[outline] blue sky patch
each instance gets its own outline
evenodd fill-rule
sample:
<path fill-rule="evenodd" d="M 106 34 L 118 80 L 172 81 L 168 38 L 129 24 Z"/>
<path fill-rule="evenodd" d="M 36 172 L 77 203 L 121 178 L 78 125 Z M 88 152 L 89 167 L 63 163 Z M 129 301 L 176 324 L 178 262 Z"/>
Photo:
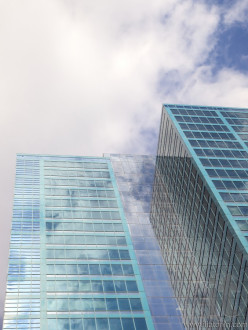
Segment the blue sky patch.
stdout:
<path fill-rule="evenodd" d="M 248 28 L 240 24 L 238 25 L 233 25 L 229 28 L 224 30 L 219 34 L 218 41 L 208 60 L 208 63 L 213 65 L 213 74 L 224 68 L 229 68 L 243 72 L 248 71 Z"/>

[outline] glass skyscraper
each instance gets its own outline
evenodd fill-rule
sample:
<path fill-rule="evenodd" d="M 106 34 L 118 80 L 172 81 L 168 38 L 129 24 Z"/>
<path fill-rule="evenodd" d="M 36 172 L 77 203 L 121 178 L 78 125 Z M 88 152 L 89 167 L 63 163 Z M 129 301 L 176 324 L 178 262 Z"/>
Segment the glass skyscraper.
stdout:
<path fill-rule="evenodd" d="M 189 329 L 203 329 L 207 328 L 216 329 L 248 329 L 248 261 L 247 257 L 248 245 L 248 109 L 194 106 L 172 105 L 163 105 L 153 192 L 153 196 L 150 219 L 159 242 L 177 300 L 183 316 L 185 327 Z"/>
<path fill-rule="evenodd" d="M 95 158 L 89 157 L 26 155 L 19 154 L 17 158 L 16 177 L 6 297 L 3 329 L 63 329 L 96 330 L 118 329 L 122 330 L 169 329 L 184 329 L 180 312 L 158 244 L 149 221 L 149 217 L 155 161 L 155 157 L 111 155 Z"/>
<path fill-rule="evenodd" d="M 17 154 L 16 178 L 4 320 L 3 329 L 100 330 L 134 330 L 231 329 L 248 329 L 248 115 L 248 109 L 174 105 L 163 105 L 157 157 L 112 154 L 96 157 L 34 155 Z"/>

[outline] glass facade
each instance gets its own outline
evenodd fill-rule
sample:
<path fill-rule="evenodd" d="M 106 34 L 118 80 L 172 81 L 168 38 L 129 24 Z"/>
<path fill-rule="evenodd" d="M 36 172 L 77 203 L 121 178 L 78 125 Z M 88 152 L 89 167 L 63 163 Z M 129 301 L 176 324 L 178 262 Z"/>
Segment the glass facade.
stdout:
<path fill-rule="evenodd" d="M 248 325 L 247 315 L 248 307 L 248 265 L 247 261 L 248 243 L 248 180 L 248 151 L 247 147 L 248 137 L 248 109 L 170 105 L 163 105 L 162 115 L 151 210 L 151 220 L 165 260 L 175 294 L 181 310 L 186 328 L 190 329 L 219 328 L 217 329 L 240 328 L 245 329 Z"/>
<path fill-rule="evenodd" d="M 21 155 L 17 155 L 16 177 L 6 297 L 3 329 L 55 329 L 105 330 L 118 329 L 122 330 L 169 329 L 183 329 L 180 313 L 157 242 L 149 222 L 149 216 L 155 161 L 155 157 L 108 155 L 98 158 L 61 156 Z"/>
<path fill-rule="evenodd" d="M 180 310 L 176 300 L 175 295 L 170 283 L 169 275 L 164 263 L 160 249 L 149 219 L 155 163 L 155 157 L 149 156 L 117 155 L 109 155 L 115 175 L 119 193 L 124 207 L 125 214 L 139 267 L 143 284 L 154 324 L 156 330 L 175 330 L 184 329 Z"/>
<path fill-rule="evenodd" d="M 70 157 L 17 155 L 16 180 L 10 249 L 4 324 L 4 329 L 118 329 L 128 329 L 141 330 L 154 328 L 136 257 L 123 210 L 110 160 L 105 158 Z"/>
<path fill-rule="evenodd" d="M 17 155 L 16 177 L 4 321 L 3 329 L 19 329 L 146 330 L 208 329 L 244 329 L 248 328 L 248 123 L 248 109 L 173 105 L 163 105 L 157 157 L 108 154 L 103 157 L 90 157 L 23 155 Z"/>

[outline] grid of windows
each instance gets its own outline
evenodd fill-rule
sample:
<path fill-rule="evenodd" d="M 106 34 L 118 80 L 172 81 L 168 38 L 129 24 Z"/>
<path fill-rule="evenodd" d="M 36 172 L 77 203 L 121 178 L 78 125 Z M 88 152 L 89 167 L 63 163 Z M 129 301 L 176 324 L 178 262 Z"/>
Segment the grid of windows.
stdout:
<path fill-rule="evenodd" d="M 234 169 L 237 168 L 241 168 L 248 169 L 248 160 L 227 159 L 206 159 L 200 158 L 200 160 L 203 166 L 207 168 L 208 167 L 217 167 L 230 168 Z"/>
<path fill-rule="evenodd" d="M 248 202 L 248 193 L 242 193 L 244 194 L 238 193 L 226 193 L 220 192 L 221 197 L 222 197 L 225 202 L 234 202 L 232 203 L 239 202 Z"/>
<path fill-rule="evenodd" d="M 88 317 L 83 319 L 79 318 L 74 319 L 62 318 L 55 319 L 50 317 L 47 321 L 47 325 L 49 329 L 75 329 L 86 330 L 90 329 L 103 330 L 113 330 L 117 329 L 130 330 L 146 330 L 147 326 L 144 318 L 139 317 L 133 318 L 118 318 L 120 317 L 106 318 L 103 317 L 99 318 L 90 318 Z"/>
<path fill-rule="evenodd" d="M 210 132 L 204 132 L 204 128 L 202 132 L 191 132 L 185 131 L 182 125 L 183 133 L 194 151 L 199 158 L 207 174 L 212 181 L 220 196 L 226 204 L 229 211 L 229 217 L 233 217 L 236 221 L 237 217 L 246 220 L 247 215 L 247 207 L 243 204 L 247 203 L 246 194 L 244 194 L 248 186 L 246 181 L 248 177 L 248 160 L 247 145 L 242 142 L 246 139 L 246 134 L 237 134 L 236 132 L 243 132 L 247 131 L 247 123 L 248 111 L 244 109 L 233 109 L 215 108 L 215 119 L 222 120 L 223 123 L 230 132 L 233 132 L 231 137 L 233 141 L 228 141 L 227 136 L 225 140 L 218 141 L 214 140 Z M 177 111 L 171 110 L 172 114 L 176 114 L 173 120 L 183 123 L 190 122 L 194 124 L 203 123 L 207 123 L 207 120 L 212 121 L 213 115 L 210 110 L 207 116 L 208 111 L 201 107 L 197 110 L 194 110 L 194 115 L 189 120 L 188 111 L 181 109 L 179 117 Z M 200 135 L 205 133 L 205 140 L 195 140 L 204 137 Z M 220 139 L 220 136 L 215 135 L 216 140 Z M 221 131 L 215 134 L 222 134 Z M 243 233 L 246 237 L 246 233 L 243 230 Z"/>
<path fill-rule="evenodd" d="M 192 140 L 190 139 L 189 141 L 193 148 L 194 147 L 199 147 L 204 148 L 204 147 L 208 148 L 212 148 L 229 149 L 242 149 L 242 147 L 240 143 L 231 141 L 226 141 L 220 140 L 222 141 L 202 140 Z"/>
<path fill-rule="evenodd" d="M 96 190 L 92 188 L 90 189 L 82 189 L 78 188 L 72 189 L 74 188 L 67 187 L 66 189 L 60 188 L 59 189 L 55 188 L 46 188 L 45 191 L 46 197 L 53 196 L 69 196 L 77 198 L 78 197 L 95 197 L 110 198 L 114 198 L 115 196 L 113 189 L 107 189 L 109 190 L 104 189 L 100 189 L 100 188 Z"/>
<path fill-rule="evenodd" d="M 184 130 L 188 130 L 192 131 L 196 130 L 201 131 L 211 131 L 228 132 L 230 131 L 229 128 L 223 125 L 211 125 L 205 124 L 207 125 L 201 124 L 193 124 L 179 123 L 180 127 Z"/>
<path fill-rule="evenodd" d="M 242 140 L 247 141 L 248 141 L 248 134 L 239 134 L 239 136 Z M 246 144 L 247 146 L 247 143 Z"/>
<path fill-rule="evenodd" d="M 113 330 L 117 329 L 130 330 L 146 330 L 147 328 L 146 322 L 144 318 L 140 317 L 130 318 L 126 317 L 122 318 L 118 317 L 106 318 L 92 318 L 88 317 L 83 319 L 81 318 L 70 318 L 63 317 L 59 318 L 47 318 L 47 329 L 74 329 L 87 330 L 91 329 L 102 330 Z M 40 319 L 27 319 L 23 318 L 18 320 L 8 320 L 8 329 L 30 329 L 28 328 L 36 329 L 40 329 Z"/>
<path fill-rule="evenodd" d="M 126 240 L 124 236 L 116 236 L 98 235 L 84 235 L 76 234 L 78 235 L 73 235 L 67 234 L 69 235 L 46 235 L 46 240 L 47 244 L 62 245 L 64 244 L 69 245 L 121 245 L 126 246 L 127 244 Z"/>
<path fill-rule="evenodd" d="M 204 157 L 215 157 L 220 158 L 218 157 L 225 158 L 248 158 L 248 154 L 246 151 L 232 150 L 226 150 L 208 149 L 196 149 L 196 148 L 194 149 L 197 156 Z"/>
<path fill-rule="evenodd" d="M 53 248 L 53 249 L 48 247 L 46 251 L 46 255 L 47 259 L 67 259 L 90 260 L 131 260 L 130 255 L 128 250 L 112 249 L 86 249 L 83 245 L 81 249 L 79 249 L 74 247 L 68 248 L 64 248 L 64 247 L 60 249 Z M 49 242 L 46 243 L 50 246 Z"/>
<path fill-rule="evenodd" d="M 183 330 L 184 328 L 182 321 L 181 313 L 172 288 L 167 270 L 164 265 L 164 263 L 158 243 L 149 220 L 150 208 L 152 193 L 152 187 L 154 175 L 155 157 L 111 154 L 110 158 L 115 174 L 119 192 L 123 203 L 126 217 L 130 230 L 131 237 L 141 273 L 142 280 L 147 297 L 153 320 L 156 330 L 172 329 Z"/>
<path fill-rule="evenodd" d="M 206 116 L 202 117 L 198 115 L 199 116 L 188 116 L 184 115 L 186 116 L 175 116 L 175 118 L 178 122 L 195 123 L 202 123 L 219 124 L 223 124 L 223 122 L 220 118 L 208 117 Z"/>
<path fill-rule="evenodd" d="M 244 112 L 244 108 L 242 112 L 234 112 L 230 111 L 226 112 L 222 112 L 222 115 L 225 117 L 230 118 L 228 117 L 233 118 L 248 118 L 248 113 L 246 112 Z"/>
<path fill-rule="evenodd" d="M 141 302 L 139 298 L 59 298 L 56 296 L 47 299 L 47 308 L 48 314 L 52 314 L 48 312 L 58 312 L 56 313 L 63 312 L 90 312 L 111 311 L 119 312 L 130 311 L 134 312 L 137 311 L 143 311 Z"/>
<path fill-rule="evenodd" d="M 188 110 L 185 108 L 171 108 L 171 112 L 176 115 L 178 114 L 182 115 L 191 116 L 198 116 L 199 114 L 200 113 L 196 110 L 191 110 L 193 109 Z M 217 111 L 202 111 L 201 114 L 201 116 L 205 116 L 209 117 L 211 116 L 216 117 L 218 116 L 216 112 Z"/>
<path fill-rule="evenodd" d="M 248 171 L 243 170 L 239 170 L 219 169 L 206 169 L 207 172 L 210 177 L 226 178 L 244 179 L 248 179 Z"/>
<path fill-rule="evenodd" d="M 46 224 L 46 228 L 47 232 L 51 232 L 55 231 L 60 233 L 64 231 L 67 232 L 73 231 L 71 232 L 77 231 L 78 233 L 82 231 L 83 232 L 123 232 L 123 226 L 121 222 L 116 221 L 115 223 L 107 222 L 108 223 L 102 222 L 102 223 L 98 221 L 99 222 L 68 222 L 56 221 L 50 222 L 52 221 L 47 221 Z"/>
<path fill-rule="evenodd" d="M 46 163 L 44 164 L 46 171 L 48 167 L 53 168 L 57 168 L 61 169 L 61 168 L 65 170 L 66 168 L 73 169 L 77 168 L 80 169 L 95 169 L 93 170 L 103 169 L 108 170 L 108 165 L 107 163 L 94 161 L 95 162 L 87 161 L 79 161 L 81 162 L 75 161 L 74 159 L 71 161 L 64 161 L 66 160 L 60 161 L 46 161 Z"/>
<path fill-rule="evenodd" d="M 187 138 L 205 139 L 211 139 L 217 140 L 215 139 L 224 140 L 235 140 L 235 139 L 234 135 L 230 133 L 212 132 L 205 132 L 189 131 L 185 131 L 184 133 Z"/>
<path fill-rule="evenodd" d="M 235 132 L 240 132 L 240 133 L 244 132 L 248 132 L 248 126 L 242 126 L 244 125 L 240 126 L 234 126 L 233 124 L 232 128 L 233 128 Z"/>
<path fill-rule="evenodd" d="M 248 117 L 248 110 L 207 107 L 166 105 L 163 110 L 160 131 L 159 143 L 154 185 L 151 219 L 162 250 L 177 298 L 183 314 L 185 326 L 190 329 L 189 322 L 200 325 L 204 322 L 230 323 L 247 322 L 248 286 L 244 277 L 247 269 L 247 262 L 246 243 L 242 236 L 248 234 L 248 211 L 246 191 L 248 187 L 246 180 L 248 171 L 247 148 L 241 137 L 235 132 L 237 127 L 226 120 L 229 112 L 234 114 L 245 113 Z M 216 124 L 208 125 L 207 120 L 211 122 L 214 117 L 218 118 L 222 121 L 223 125 Z M 194 111 L 193 116 L 189 119 L 190 111 Z"/>
<path fill-rule="evenodd" d="M 233 206 L 229 205 L 228 207 L 230 211 L 233 216 L 243 216 L 247 217 L 248 215 L 248 206 Z"/>
<path fill-rule="evenodd" d="M 105 263 L 98 264 L 94 263 L 87 264 L 83 263 L 71 263 L 69 260 L 66 264 L 64 263 L 60 263 L 56 259 L 56 263 L 54 264 L 49 261 L 47 263 L 47 267 L 46 267 L 48 275 L 58 275 L 62 274 L 73 275 L 95 275 L 108 276 L 106 275 L 115 276 L 134 276 L 134 270 L 132 264 L 113 263 L 109 264 Z"/>
<path fill-rule="evenodd" d="M 117 189 L 109 160 L 104 158 L 94 159 L 66 157 L 57 157 L 20 155 L 17 159 L 17 173 L 10 252 L 8 282 L 5 309 L 4 329 L 101 329 L 114 329 L 119 326 L 123 329 L 148 330 L 154 329 L 131 240 L 120 201 L 117 193 Z"/>
<path fill-rule="evenodd" d="M 85 280 L 86 279 L 80 280 L 74 280 L 66 281 L 62 279 L 60 280 L 51 280 L 47 281 L 47 291 L 54 292 L 100 292 L 117 293 L 138 292 L 138 287 L 136 281 L 130 280 L 89 280 L 91 279 Z"/>
<path fill-rule="evenodd" d="M 66 199 L 62 198 L 58 198 L 54 199 L 50 198 L 45 200 L 45 204 L 46 208 L 52 207 L 56 207 L 77 208 L 118 208 L 118 205 L 116 200 L 102 199 L 104 200 L 98 199 L 91 199 L 83 200 L 76 198 L 68 198 Z"/>
<path fill-rule="evenodd" d="M 111 180 L 100 180 L 102 179 L 97 180 L 91 179 L 92 180 L 80 179 L 66 179 L 62 178 L 58 179 L 52 178 L 46 178 L 45 180 L 45 184 L 47 187 L 52 186 L 58 187 L 59 186 L 63 187 L 66 186 L 86 187 L 95 187 L 112 188 L 112 184 Z"/>
<path fill-rule="evenodd" d="M 82 220 L 83 219 L 106 220 L 120 220 L 120 215 L 118 211 L 103 211 L 105 210 L 99 211 L 89 210 L 85 211 L 81 211 L 73 208 L 66 210 L 58 209 L 54 209 L 48 208 L 45 214 L 47 220 L 48 219 L 74 219 L 74 220 L 78 219 Z"/>
<path fill-rule="evenodd" d="M 40 220 L 40 165 L 38 161 L 25 159 L 21 158 L 17 159 L 16 178 L 11 236 L 9 255 L 9 261 L 5 307 L 5 315 L 4 328 L 17 329 L 26 329 L 39 328 L 40 324 L 40 301 L 39 296 L 41 291 L 40 284 L 40 229 L 41 225 Z M 23 319 L 24 315 L 28 315 L 30 319 Z"/>
<path fill-rule="evenodd" d="M 213 180 L 213 182 L 217 189 L 222 190 L 247 190 L 248 188 L 248 181 L 239 181 L 221 180 Z"/>
<path fill-rule="evenodd" d="M 71 177 L 77 177 L 100 178 L 110 178 L 110 174 L 109 174 L 108 170 L 103 171 L 93 170 L 95 171 L 89 170 L 61 170 L 63 169 L 59 170 L 57 168 L 55 169 L 46 169 L 44 173 L 47 178 L 55 176 L 56 177 L 60 177 L 64 178 Z"/>
<path fill-rule="evenodd" d="M 233 125 L 246 125 L 248 124 L 248 120 L 241 117 L 243 119 L 235 119 L 227 118 L 227 122 Z"/>

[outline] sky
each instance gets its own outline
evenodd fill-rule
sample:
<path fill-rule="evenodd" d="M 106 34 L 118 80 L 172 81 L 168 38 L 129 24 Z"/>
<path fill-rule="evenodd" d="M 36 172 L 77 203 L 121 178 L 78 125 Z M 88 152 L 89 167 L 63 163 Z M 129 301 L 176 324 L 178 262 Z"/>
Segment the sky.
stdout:
<path fill-rule="evenodd" d="M 124 0 L 89 1 L 83 0 L 0 0 L 0 139 L 1 151 L 0 174 L 0 204 L 1 209 L 0 230 L 0 310 L 2 315 L 6 277 L 14 182 L 16 153 L 100 156 L 105 153 L 156 154 L 156 149 L 162 103 L 248 107 L 248 0 Z"/>

